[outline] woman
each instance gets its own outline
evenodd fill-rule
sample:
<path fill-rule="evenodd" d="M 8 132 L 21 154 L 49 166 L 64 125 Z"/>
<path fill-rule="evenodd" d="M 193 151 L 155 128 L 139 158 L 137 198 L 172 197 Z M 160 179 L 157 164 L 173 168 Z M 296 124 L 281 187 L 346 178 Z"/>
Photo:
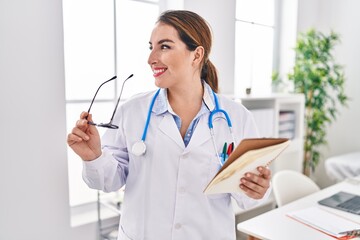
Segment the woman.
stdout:
<path fill-rule="evenodd" d="M 226 122 L 221 114 L 215 114 L 213 120 L 215 139 L 213 143 L 209 130 L 208 118 L 215 105 L 216 97 L 220 106 L 227 111 L 233 122 L 233 129 L 236 145 L 244 138 L 257 137 L 256 127 L 251 115 L 244 107 L 222 96 L 213 94 L 218 91 L 218 82 L 216 70 L 209 58 L 212 40 L 211 32 L 205 20 L 195 13 L 188 11 L 167 11 L 160 16 L 152 32 L 150 40 L 150 52 L 148 63 L 152 70 L 156 85 L 161 89 L 155 97 L 153 92 L 139 94 L 120 106 L 114 121 L 120 126 L 118 130 L 107 130 L 101 141 L 96 127 L 89 124 L 92 120 L 92 116 L 86 112 L 82 113 L 72 132 L 68 136 L 68 145 L 84 160 L 83 178 L 89 187 L 106 191 L 115 191 L 126 184 L 119 229 L 119 239 L 215 239 L 235 239 L 235 220 L 231 200 L 232 196 L 242 208 L 250 208 L 268 196 L 271 171 L 259 166 L 259 174 L 248 174 L 239 180 L 239 186 L 246 193 L 204 195 L 203 190 L 219 168 L 219 159 L 216 152 L 220 152 L 225 142 L 233 142 Z M 144 131 L 149 109 L 151 114 L 145 140 L 146 152 L 139 152 L 135 149 Z"/>

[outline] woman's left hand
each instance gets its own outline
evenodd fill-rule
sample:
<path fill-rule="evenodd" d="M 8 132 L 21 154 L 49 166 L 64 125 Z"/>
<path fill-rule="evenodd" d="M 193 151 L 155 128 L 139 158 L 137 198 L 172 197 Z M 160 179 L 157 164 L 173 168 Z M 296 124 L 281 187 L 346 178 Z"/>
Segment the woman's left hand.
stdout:
<path fill-rule="evenodd" d="M 259 199 L 263 198 L 266 192 L 269 188 L 270 186 L 271 172 L 268 168 L 259 166 L 257 169 L 259 172 L 259 174 L 250 173 L 246 173 L 240 180 L 240 184 L 239 186 L 246 194 L 248 196 L 254 199 Z"/>

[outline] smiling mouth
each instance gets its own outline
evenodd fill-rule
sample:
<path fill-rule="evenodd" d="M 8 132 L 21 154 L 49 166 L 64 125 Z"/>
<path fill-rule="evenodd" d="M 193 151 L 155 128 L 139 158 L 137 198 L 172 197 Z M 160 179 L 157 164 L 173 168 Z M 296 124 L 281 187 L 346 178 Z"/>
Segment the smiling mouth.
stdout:
<path fill-rule="evenodd" d="M 156 77 L 157 77 L 163 74 L 167 69 L 168 68 L 156 68 L 158 69 L 153 69 L 153 76 Z"/>

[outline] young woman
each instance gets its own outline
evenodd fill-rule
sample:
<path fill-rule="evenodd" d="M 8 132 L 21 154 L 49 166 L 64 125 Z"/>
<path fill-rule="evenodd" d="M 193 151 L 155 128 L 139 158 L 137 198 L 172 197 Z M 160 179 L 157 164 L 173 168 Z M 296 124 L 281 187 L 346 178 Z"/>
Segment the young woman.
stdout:
<path fill-rule="evenodd" d="M 106 191 L 115 191 L 126 184 L 119 229 L 119 240 L 130 239 L 136 240 L 145 239 L 180 239 L 235 240 L 235 219 L 230 197 L 235 199 L 240 207 L 245 209 L 254 206 L 267 197 L 271 173 L 269 169 L 259 166 L 257 174 L 249 173 L 239 180 L 239 188 L 243 189 L 245 193 L 232 193 L 207 195 L 202 192 L 220 167 L 218 154 L 222 151 L 224 144 L 235 141 L 235 146 L 244 138 L 258 137 L 253 117 L 243 106 L 217 94 L 218 82 L 216 70 L 209 58 L 212 41 L 210 28 L 203 18 L 191 11 L 167 11 L 160 16 L 152 32 L 150 39 L 150 52 L 148 63 L 153 73 L 158 91 L 139 94 L 120 106 L 114 120 L 119 127 L 117 130 L 109 129 L 101 139 L 95 126 L 88 123 L 92 121 L 91 113 L 83 112 L 72 131 L 68 136 L 68 144 L 83 160 L 83 178 L 89 187 Z M 229 132 L 228 124 L 222 112 L 215 113 L 210 121 L 213 125 L 214 136 L 209 133 L 209 114 L 218 109 L 226 111 L 232 121 L 234 137 Z"/>

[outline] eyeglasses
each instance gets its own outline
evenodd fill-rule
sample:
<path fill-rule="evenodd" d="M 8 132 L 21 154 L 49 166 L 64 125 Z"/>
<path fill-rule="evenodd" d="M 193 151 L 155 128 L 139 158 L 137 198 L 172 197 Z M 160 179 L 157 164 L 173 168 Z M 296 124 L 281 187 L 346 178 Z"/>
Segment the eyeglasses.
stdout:
<path fill-rule="evenodd" d="M 99 123 L 99 124 L 89 121 L 88 120 L 88 124 L 100 127 L 103 127 L 113 129 L 118 129 L 118 126 L 113 124 L 112 122 L 115 114 L 117 110 L 118 105 L 120 101 L 124 86 L 125 82 L 132 77 L 133 77 L 133 74 L 132 74 L 126 79 L 125 79 L 122 85 L 121 91 L 114 110 L 111 118 L 109 122 L 110 123 Z M 92 100 L 89 108 L 87 112 L 90 114 L 90 111 L 95 99 L 98 92 L 103 85 L 117 78 L 117 76 L 115 76 L 110 79 L 102 83 L 98 88 Z M 86 118 L 87 120 L 87 117 Z"/>

